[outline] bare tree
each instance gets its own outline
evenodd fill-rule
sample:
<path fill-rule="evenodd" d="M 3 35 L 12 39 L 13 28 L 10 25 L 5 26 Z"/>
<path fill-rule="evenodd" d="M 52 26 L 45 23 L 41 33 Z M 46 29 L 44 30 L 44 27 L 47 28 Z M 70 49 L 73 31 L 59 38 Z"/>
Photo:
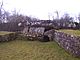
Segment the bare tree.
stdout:
<path fill-rule="evenodd" d="M 2 20 L 2 11 L 3 7 L 2 9 L 3 3 L 4 2 L 0 2 L 1 6 L 0 4 L 0 20 Z"/>
<path fill-rule="evenodd" d="M 52 16 L 53 21 L 54 20 L 54 16 Z"/>
<path fill-rule="evenodd" d="M 8 18 L 10 13 L 6 11 L 5 10 L 3 7 L 3 2 L 4 1 L 0 2 L 0 22 L 2 23 L 8 20 L 6 19 Z"/>
<path fill-rule="evenodd" d="M 48 13 L 48 17 L 50 21 L 50 15 Z"/>
<path fill-rule="evenodd" d="M 63 20 L 67 22 L 72 21 L 73 21 L 73 17 L 72 17 L 67 13 L 66 13 L 60 18 Z"/>
<path fill-rule="evenodd" d="M 78 17 L 79 23 L 80 21 L 80 14 L 79 12 Z"/>
<path fill-rule="evenodd" d="M 59 19 L 59 13 L 60 12 L 56 11 L 55 12 L 57 16 L 57 19 Z"/>

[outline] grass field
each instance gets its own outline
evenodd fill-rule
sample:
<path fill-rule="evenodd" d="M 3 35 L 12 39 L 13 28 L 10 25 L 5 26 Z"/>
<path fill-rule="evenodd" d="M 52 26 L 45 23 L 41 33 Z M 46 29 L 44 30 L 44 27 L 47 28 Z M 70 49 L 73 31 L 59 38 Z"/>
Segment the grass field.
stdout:
<path fill-rule="evenodd" d="M 0 42 L 0 60 L 80 60 L 79 58 L 72 57 L 72 56 L 67 53 L 54 42 L 45 42 L 33 41 L 19 40 L 13 40 L 15 41 L 5 42 Z"/>
<path fill-rule="evenodd" d="M 63 32 L 69 34 L 76 36 L 80 36 L 80 30 L 74 30 L 66 29 L 62 29 L 57 31 Z"/>

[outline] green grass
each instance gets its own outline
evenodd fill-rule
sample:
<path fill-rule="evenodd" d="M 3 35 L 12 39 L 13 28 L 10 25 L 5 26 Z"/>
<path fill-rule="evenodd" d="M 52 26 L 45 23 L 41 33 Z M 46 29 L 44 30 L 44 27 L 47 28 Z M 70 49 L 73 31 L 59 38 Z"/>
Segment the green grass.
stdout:
<path fill-rule="evenodd" d="M 1 31 L 0 30 L 0 35 L 4 35 L 8 34 L 13 33 L 13 32 Z"/>
<path fill-rule="evenodd" d="M 76 36 L 80 36 L 80 30 L 76 30 L 66 29 L 62 29 L 57 31 L 63 32 L 69 34 Z"/>
<path fill-rule="evenodd" d="M 76 58 L 72 56 L 65 52 L 65 50 L 64 50 L 58 46 L 55 42 L 45 42 L 33 41 L 19 40 L 13 40 L 15 41 L 5 42 L 0 42 L 0 60 L 80 60 L 79 58 Z"/>

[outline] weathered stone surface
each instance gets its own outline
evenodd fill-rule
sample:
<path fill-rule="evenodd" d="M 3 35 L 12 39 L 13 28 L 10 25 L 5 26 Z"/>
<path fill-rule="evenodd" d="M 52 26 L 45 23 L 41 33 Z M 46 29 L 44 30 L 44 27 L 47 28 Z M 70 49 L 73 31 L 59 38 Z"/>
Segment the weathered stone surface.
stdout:
<path fill-rule="evenodd" d="M 37 27 L 31 27 L 29 30 L 30 33 L 38 35 L 40 34 L 43 35 L 45 28 L 44 27 L 40 27 L 36 28 Z"/>
<path fill-rule="evenodd" d="M 25 27 L 22 32 L 24 34 L 28 33 L 28 31 L 29 27 Z"/>

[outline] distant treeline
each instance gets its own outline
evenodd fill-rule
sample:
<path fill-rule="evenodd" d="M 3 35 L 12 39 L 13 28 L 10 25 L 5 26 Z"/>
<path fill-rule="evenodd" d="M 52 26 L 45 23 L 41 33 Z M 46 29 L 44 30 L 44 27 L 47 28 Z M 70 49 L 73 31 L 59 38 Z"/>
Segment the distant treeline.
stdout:
<path fill-rule="evenodd" d="M 42 22 L 44 21 L 39 21 L 38 20 L 39 24 L 35 24 L 36 23 L 38 22 L 36 21 L 32 23 L 35 23 L 33 24 L 30 22 L 29 21 L 30 25 L 29 24 L 30 28 L 32 26 L 36 27 L 35 26 L 37 27 L 40 26 L 44 27 L 48 29 L 80 29 L 80 23 L 74 22 L 65 22 L 61 21 L 63 22 L 59 21 L 52 21 L 48 22 L 46 19 L 46 21 Z M 26 26 L 27 28 L 27 21 L 23 21 L 25 22 L 15 22 L 1 23 L 0 26 L 0 31 L 11 31 L 15 32 L 18 31 L 22 31 Z M 19 24 L 20 24 L 20 25 L 19 26 Z M 32 25 L 31 26 L 31 24 L 32 24 Z"/>
<path fill-rule="evenodd" d="M 17 23 L 11 22 L 13 23 L 1 23 L 0 26 L 0 31 L 20 31 L 25 27 L 21 26 L 18 26 L 18 23 Z"/>

